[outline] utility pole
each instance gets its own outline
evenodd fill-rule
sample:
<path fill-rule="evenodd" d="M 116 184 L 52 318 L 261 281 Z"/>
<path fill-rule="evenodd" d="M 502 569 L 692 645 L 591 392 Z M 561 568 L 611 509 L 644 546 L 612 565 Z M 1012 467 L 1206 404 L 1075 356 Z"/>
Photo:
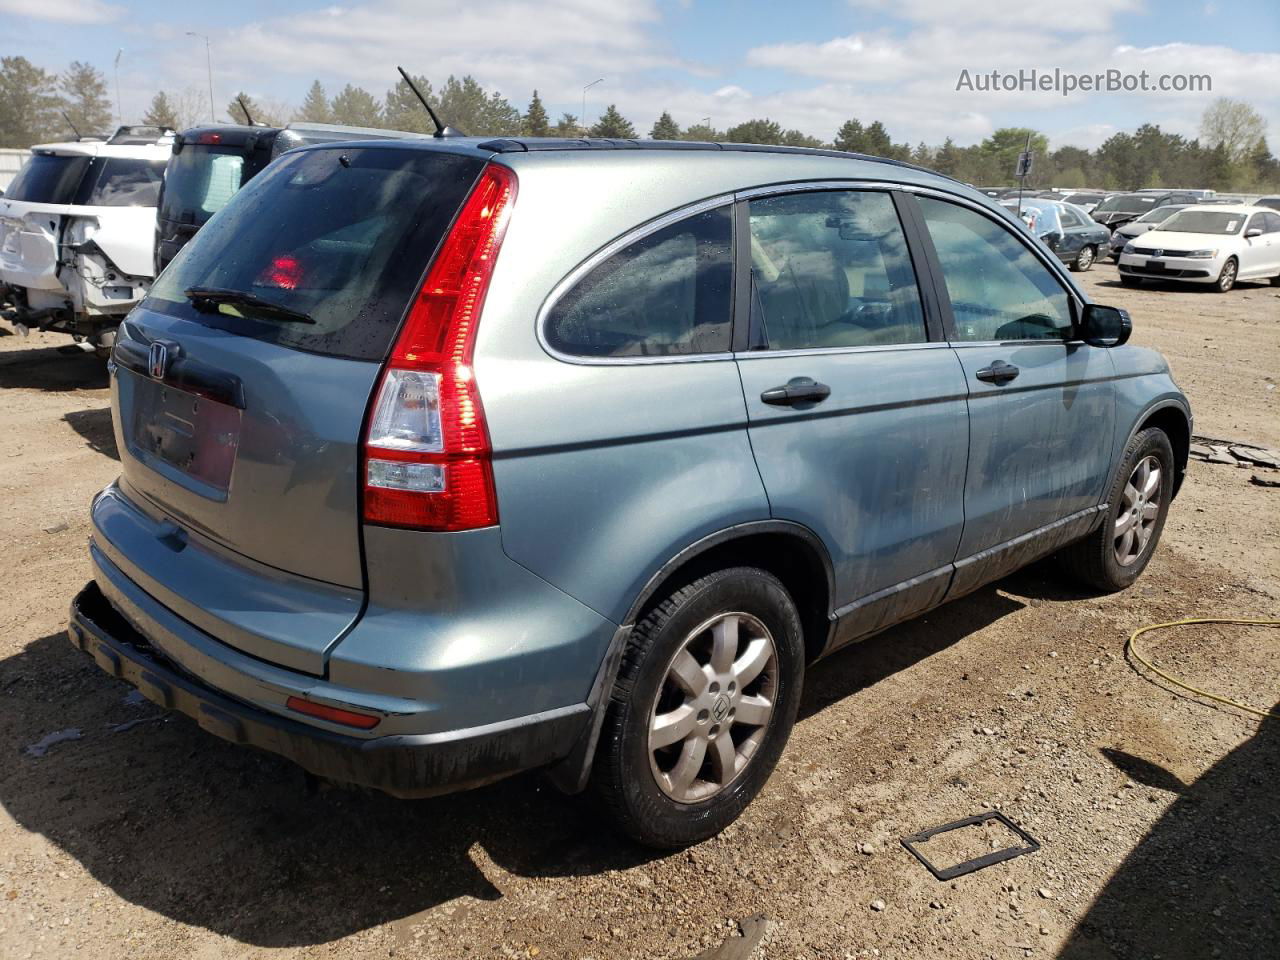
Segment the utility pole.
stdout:
<path fill-rule="evenodd" d="M 586 111 L 586 99 L 587 91 L 593 86 L 603 81 L 606 78 L 599 78 L 584 86 L 582 92 L 582 111 L 580 117 L 580 122 L 582 126 L 584 137 L 587 133 L 587 127 L 585 109 Z"/>
<path fill-rule="evenodd" d="M 186 35 L 204 39 L 206 44 L 206 54 L 208 78 L 208 86 L 211 115 L 211 122 L 216 122 L 216 108 L 214 102 L 211 62 L 211 54 L 210 41 L 208 36 L 203 34 L 187 30 Z"/>

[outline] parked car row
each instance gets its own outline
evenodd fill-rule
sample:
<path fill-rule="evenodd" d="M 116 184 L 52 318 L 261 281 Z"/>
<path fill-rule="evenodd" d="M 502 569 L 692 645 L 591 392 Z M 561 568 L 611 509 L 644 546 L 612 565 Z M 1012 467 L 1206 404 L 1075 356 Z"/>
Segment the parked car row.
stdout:
<path fill-rule="evenodd" d="M 540 767 L 566 792 L 591 788 L 627 834 L 661 848 L 695 843 L 733 823 L 771 775 L 795 721 L 809 663 L 1053 553 L 1095 589 L 1122 590 L 1146 569 L 1187 466 L 1191 412 L 1158 352 L 1130 345 L 1127 313 L 1091 302 L 1060 261 L 1073 239 L 1048 249 L 1034 232 L 1070 205 L 1036 207 L 1035 229 L 976 191 L 909 165 L 817 150 L 720 144 L 446 137 L 311 145 L 287 151 L 227 198 L 240 170 L 216 158 L 188 194 L 213 213 L 120 326 L 109 367 L 121 476 L 92 503 L 92 581 L 73 602 L 70 639 L 102 668 L 221 738 L 288 756 L 315 774 L 407 796 L 429 795 Z"/>
<path fill-rule="evenodd" d="M 8 303 L 1 314 L 20 329 L 35 328 L 69 333 L 78 345 L 108 356 L 120 321 L 145 295 L 156 275 L 205 221 L 239 189 L 283 151 L 307 144 L 357 139 L 414 138 L 421 134 L 319 124 L 293 124 L 283 128 L 230 125 L 203 126 L 178 134 L 163 128 L 125 126 L 108 138 L 33 146 L 31 155 L 0 201 L 0 304 Z"/>

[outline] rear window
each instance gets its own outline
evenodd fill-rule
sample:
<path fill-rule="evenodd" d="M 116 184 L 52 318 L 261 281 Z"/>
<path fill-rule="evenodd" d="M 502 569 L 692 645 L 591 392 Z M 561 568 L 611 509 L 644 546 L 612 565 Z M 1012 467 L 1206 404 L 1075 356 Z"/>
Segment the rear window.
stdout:
<path fill-rule="evenodd" d="M 160 217 L 165 220 L 201 224 L 205 223 L 211 215 L 221 209 L 239 189 L 242 183 L 245 161 L 242 149 L 234 146 L 210 146 L 187 144 L 183 150 L 173 155 L 167 169 Z"/>
<path fill-rule="evenodd" d="M 287 153 L 237 193 L 182 250 L 156 281 L 145 304 L 149 308 L 242 335 L 307 351 L 362 360 L 382 360 L 430 259 L 485 162 L 481 158 L 435 151 L 334 146 Z M 280 313 L 224 302 L 198 310 L 183 293 L 193 288 L 233 291 L 312 318 L 313 324 L 284 319 Z"/>
<path fill-rule="evenodd" d="M 98 158 L 93 165 L 96 170 L 96 177 L 88 194 L 77 198 L 77 202 L 89 206 L 125 207 L 157 206 L 166 161 L 126 158 Z"/>
<path fill-rule="evenodd" d="M 63 156 L 44 154 L 35 154 L 28 159 L 12 182 L 5 199 L 42 203 L 66 204 L 71 203 L 90 163 L 89 156 Z"/>

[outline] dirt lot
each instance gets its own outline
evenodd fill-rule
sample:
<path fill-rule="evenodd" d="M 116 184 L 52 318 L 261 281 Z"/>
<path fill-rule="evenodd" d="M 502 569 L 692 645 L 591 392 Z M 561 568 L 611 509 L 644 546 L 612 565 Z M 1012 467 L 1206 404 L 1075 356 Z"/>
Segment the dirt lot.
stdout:
<path fill-rule="evenodd" d="M 838 655 L 811 670 L 800 723 L 768 789 L 729 832 L 690 851 L 659 857 L 615 839 L 583 799 L 564 799 L 534 775 L 463 796 L 412 803 L 331 788 L 311 794 L 289 763 L 221 744 L 182 718 L 164 718 L 73 650 L 63 635 L 68 600 L 88 577 L 86 503 L 117 472 L 104 370 L 92 356 L 58 354 L 53 336 L 0 336 L 0 544 L 11 570 L 0 590 L 0 957 L 501 957 L 690 958 L 738 936 L 740 921 L 760 912 L 768 918 L 756 958 L 938 957 L 1192 958 L 1273 956 L 1280 934 L 1280 724 L 1181 697 L 1132 669 L 1122 653 L 1126 634 L 1138 625 L 1187 616 L 1280 616 L 1280 490 L 1250 484 L 1254 470 L 1195 463 L 1148 575 L 1123 595 L 1095 598 L 1069 585 L 1046 563 Z M 1139 342 L 1162 348 L 1195 406 L 1198 433 L 1280 447 L 1280 289 L 1248 284 L 1231 293 L 1121 288 L 1109 263 L 1086 275 L 1096 298 L 1132 309 Z M 1199 684 L 1268 708 L 1280 697 L 1276 630 L 1205 626 L 1147 638 L 1160 661 Z M 897 844 L 900 836 L 993 807 L 1004 811 L 1043 843 L 1042 850 L 949 883 L 937 882 Z M 990 847 L 976 829 L 937 855 L 960 858 Z M 26 747 L 67 730 L 80 733 L 35 757 Z"/>

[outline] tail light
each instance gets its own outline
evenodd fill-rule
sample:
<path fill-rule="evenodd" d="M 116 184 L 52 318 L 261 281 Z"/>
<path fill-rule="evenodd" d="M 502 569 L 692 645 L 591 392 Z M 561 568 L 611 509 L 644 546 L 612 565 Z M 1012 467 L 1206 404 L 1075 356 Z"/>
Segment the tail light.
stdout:
<path fill-rule="evenodd" d="M 472 366 L 475 332 L 517 188 L 516 176 L 507 167 L 487 165 L 464 204 L 431 267 L 406 320 L 381 379 L 370 416 L 364 451 L 364 521 L 373 524 L 427 530 L 456 531 L 497 524 L 497 508 L 488 434 Z"/>

